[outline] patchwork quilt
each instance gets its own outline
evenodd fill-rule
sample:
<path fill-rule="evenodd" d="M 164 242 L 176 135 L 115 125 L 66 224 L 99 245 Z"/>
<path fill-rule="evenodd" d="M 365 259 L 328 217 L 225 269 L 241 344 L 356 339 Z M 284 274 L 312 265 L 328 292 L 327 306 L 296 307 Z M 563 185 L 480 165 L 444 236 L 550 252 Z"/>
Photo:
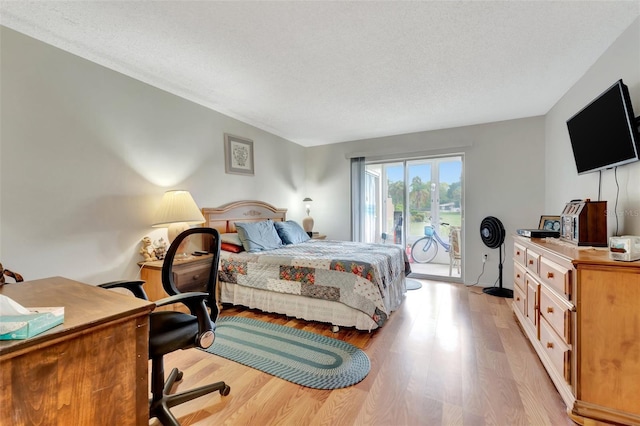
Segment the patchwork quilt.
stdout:
<path fill-rule="evenodd" d="M 326 240 L 309 240 L 309 241 L 276 249 L 254 253 L 225 253 L 221 260 L 219 277 L 220 281 L 271 291 L 341 302 L 368 315 L 380 326 L 385 323 L 391 311 L 390 286 L 402 286 L 401 293 L 405 291 L 404 273 L 408 271 L 408 260 L 403 248 L 393 245 L 388 245 Z"/>

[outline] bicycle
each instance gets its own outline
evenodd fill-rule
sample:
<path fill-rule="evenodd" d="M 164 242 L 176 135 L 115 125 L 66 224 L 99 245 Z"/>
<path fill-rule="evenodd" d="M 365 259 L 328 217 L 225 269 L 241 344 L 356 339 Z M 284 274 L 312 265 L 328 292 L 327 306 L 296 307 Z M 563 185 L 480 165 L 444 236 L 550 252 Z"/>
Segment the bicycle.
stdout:
<path fill-rule="evenodd" d="M 441 239 L 433 225 L 426 225 L 424 228 L 424 233 L 425 235 L 414 242 L 411 248 L 411 256 L 415 263 L 429 263 L 435 258 L 438 252 L 438 242 L 444 248 L 447 253 L 451 251 L 451 245 Z M 448 226 L 451 224 L 442 222 L 441 225 Z"/>

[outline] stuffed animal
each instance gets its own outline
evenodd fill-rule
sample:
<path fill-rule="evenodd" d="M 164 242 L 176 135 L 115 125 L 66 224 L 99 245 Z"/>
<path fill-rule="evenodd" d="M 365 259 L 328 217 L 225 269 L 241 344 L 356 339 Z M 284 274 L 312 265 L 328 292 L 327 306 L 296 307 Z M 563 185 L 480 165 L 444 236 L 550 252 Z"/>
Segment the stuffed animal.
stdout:
<path fill-rule="evenodd" d="M 4 285 L 5 283 L 5 276 L 11 277 L 12 278 L 17 282 L 21 282 L 23 281 L 23 277 L 19 274 L 9 270 L 3 268 L 3 266 L 0 262 L 0 286 Z"/>
<path fill-rule="evenodd" d="M 154 248 L 150 238 L 145 236 L 142 240 L 142 245 L 139 252 L 144 258 L 145 262 L 158 260 L 154 252 Z"/>

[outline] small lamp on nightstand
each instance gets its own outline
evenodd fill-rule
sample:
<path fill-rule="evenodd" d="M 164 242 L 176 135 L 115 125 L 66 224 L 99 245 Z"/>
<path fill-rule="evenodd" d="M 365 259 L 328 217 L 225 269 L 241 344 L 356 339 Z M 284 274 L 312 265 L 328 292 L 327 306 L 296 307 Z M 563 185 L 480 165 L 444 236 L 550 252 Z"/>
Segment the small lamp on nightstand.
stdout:
<path fill-rule="evenodd" d="M 302 225 L 304 230 L 311 236 L 314 224 L 314 220 L 313 219 L 310 215 L 310 207 L 311 203 L 313 200 L 311 198 L 307 197 L 302 200 L 305 204 L 305 207 L 307 215 L 308 216 L 303 219 Z"/>
<path fill-rule="evenodd" d="M 189 192 L 184 190 L 173 190 L 165 192 L 159 208 L 154 218 L 153 227 L 168 227 L 168 239 L 170 244 L 181 232 L 189 229 L 189 225 L 205 223 L 205 219 Z"/>

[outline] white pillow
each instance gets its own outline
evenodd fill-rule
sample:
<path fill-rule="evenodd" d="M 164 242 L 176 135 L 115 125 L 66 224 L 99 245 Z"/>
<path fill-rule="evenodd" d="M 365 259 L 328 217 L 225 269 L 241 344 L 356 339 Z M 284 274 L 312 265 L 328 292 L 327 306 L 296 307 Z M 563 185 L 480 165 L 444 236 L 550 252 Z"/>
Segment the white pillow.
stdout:
<path fill-rule="evenodd" d="M 221 235 L 220 233 L 220 238 L 221 242 L 239 246 L 243 246 L 242 242 L 239 237 L 237 233 L 222 233 Z"/>

